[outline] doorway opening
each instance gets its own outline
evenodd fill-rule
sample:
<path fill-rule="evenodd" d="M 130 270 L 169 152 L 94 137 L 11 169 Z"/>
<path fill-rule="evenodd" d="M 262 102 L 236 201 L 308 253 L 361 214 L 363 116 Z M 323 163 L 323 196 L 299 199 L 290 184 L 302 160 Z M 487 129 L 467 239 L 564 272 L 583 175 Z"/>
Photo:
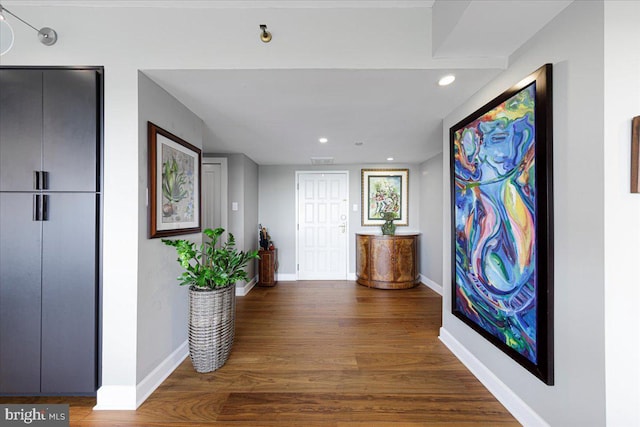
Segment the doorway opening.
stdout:
<path fill-rule="evenodd" d="M 227 166 L 227 158 L 221 158 L 203 157 L 202 164 L 202 230 L 209 228 L 213 229 L 221 227 L 227 230 L 228 215 L 227 208 L 228 203 Z M 227 238 L 222 238 L 222 242 Z"/>

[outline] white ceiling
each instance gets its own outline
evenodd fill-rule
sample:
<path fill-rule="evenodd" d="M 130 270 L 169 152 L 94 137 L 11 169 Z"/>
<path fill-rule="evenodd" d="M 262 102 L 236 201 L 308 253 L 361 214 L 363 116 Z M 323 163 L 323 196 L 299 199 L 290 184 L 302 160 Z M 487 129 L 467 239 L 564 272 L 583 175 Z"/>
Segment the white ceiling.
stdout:
<path fill-rule="evenodd" d="M 433 52 L 435 57 L 441 58 L 450 57 L 466 57 L 470 58 L 493 57 L 507 57 L 518 48 L 573 1 L 566 0 L 453 0 L 455 1 L 439 0 L 434 7 L 434 25 L 439 24 L 441 16 L 447 25 L 444 40 L 434 41 Z"/>
<path fill-rule="evenodd" d="M 468 66 L 463 69 L 375 70 L 143 70 L 146 74 L 203 119 L 206 127 L 204 152 L 244 153 L 260 164 L 309 164 L 312 157 L 331 157 L 336 164 L 387 162 L 387 157 L 394 157 L 393 163 L 419 163 L 437 154 L 442 150 L 442 118 L 496 76 L 501 69 Z M 441 23 L 437 51 L 438 57 L 455 58 L 506 58 L 572 1 L 529 1 L 463 1 L 439 0 L 390 2 L 349 1 L 349 7 L 391 6 L 394 2 L 398 6 L 434 7 L 432 19 Z M 339 2 L 332 1 L 300 2 L 288 1 L 270 2 L 264 1 L 242 2 L 247 6 L 299 4 L 308 7 L 335 7 Z M 456 80 L 450 87 L 437 86 L 438 79 L 449 72 L 456 74 Z M 318 137 L 328 137 L 329 143 L 319 144 Z M 275 36 L 272 44 L 279 43 Z"/>
<path fill-rule="evenodd" d="M 311 157 L 333 157 L 336 163 L 380 163 L 390 156 L 397 162 L 411 163 L 425 160 L 441 151 L 442 141 L 441 118 L 464 101 L 465 97 L 479 89 L 496 74 L 497 70 L 457 70 L 455 86 L 441 87 L 436 83 L 446 70 L 192 70 L 150 71 L 145 73 L 202 118 L 206 124 L 208 135 L 205 151 L 223 153 L 243 152 L 260 164 L 309 164 Z M 324 145 L 318 142 L 319 137 L 327 137 L 330 141 Z"/>
<path fill-rule="evenodd" d="M 386 157 L 394 157 L 394 163 L 419 163 L 442 151 L 442 119 L 502 71 L 508 62 L 508 57 L 569 4 L 572 0 L 434 0 L 375 1 L 371 0 L 322 0 L 308 1 L 286 0 L 182 0 L 108 0 L 1 0 L 4 7 L 19 6 L 135 7 L 138 12 L 144 8 L 206 8 L 253 9 L 242 13 L 253 19 L 257 16 L 271 16 L 272 20 L 265 22 L 274 33 L 273 41 L 265 46 L 257 40 L 259 33 L 245 34 L 261 46 L 254 55 L 263 55 L 267 63 L 269 51 L 282 55 L 282 51 L 310 39 L 308 32 L 312 29 L 290 23 L 285 32 L 275 10 L 304 8 L 312 11 L 287 16 L 334 17 L 335 22 L 318 22 L 310 24 L 331 33 L 332 24 L 340 26 L 340 33 L 355 40 L 328 38 L 325 50 L 319 49 L 325 40 L 319 38 L 304 54 L 320 56 L 329 48 L 337 50 L 343 48 L 334 41 L 344 41 L 345 52 L 368 38 L 379 45 L 378 56 L 384 55 L 382 63 L 389 64 L 388 69 L 275 69 L 267 64 L 266 69 L 180 69 L 181 62 L 171 59 L 177 66 L 141 70 L 199 116 L 205 122 L 204 153 L 244 153 L 259 164 L 310 164 L 310 157 L 333 157 L 336 164 L 387 162 Z M 388 28 L 365 28 L 348 24 L 353 16 L 379 17 L 378 23 L 401 16 L 391 10 L 415 8 L 414 21 L 410 29 L 395 21 L 389 21 Z M 406 56 L 403 47 L 410 44 L 424 47 L 417 69 L 393 69 L 394 59 Z M 446 73 L 454 73 L 458 79 L 449 87 L 438 87 L 437 80 Z M 382 35 L 407 42 L 391 50 Z M 337 10 L 330 14 L 317 12 L 312 9 Z M 330 140 L 322 146 L 317 139 L 323 136 Z M 190 29 L 183 29 L 182 37 L 189 37 Z M 141 16 L 132 9 L 127 15 Z M 421 30 L 418 18 L 425 20 Z M 228 28 L 234 34 L 240 29 Z M 374 15 L 366 10 L 379 10 Z M 304 53 L 304 45 L 297 50 Z"/>

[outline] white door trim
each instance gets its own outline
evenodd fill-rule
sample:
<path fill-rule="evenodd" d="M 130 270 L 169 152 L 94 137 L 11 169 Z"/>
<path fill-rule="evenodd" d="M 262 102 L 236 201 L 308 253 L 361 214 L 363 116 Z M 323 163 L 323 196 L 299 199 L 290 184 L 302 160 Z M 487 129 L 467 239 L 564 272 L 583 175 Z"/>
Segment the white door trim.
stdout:
<path fill-rule="evenodd" d="M 347 219 L 349 216 L 349 210 L 348 208 L 350 199 L 349 194 L 349 187 L 350 183 L 348 170 L 304 170 L 295 172 L 295 182 L 294 186 L 295 200 L 295 217 L 296 221 L 295 228 L 295 274 L 296 280 L 299 280 L 299 241 L 299 225 L 300 221 L 299 202 L 299 176 L 305 174 L 341 174 L 346 176 Z M 349 262 L 350 256 L 349 252 L 350 242 L 350 228 L 349 219 L 346 222 L 346 231 L 347 237 L 345 240 L 345 251 L 346 255 L 345 260 L 345 276 L 343 280 L 348 280 L 349 272 Z"/>
<path fill-rule="evenodd" d="M 222 208 L 221 211 L 221 227 L 228 231 L 228 159 L 221 157 L 206 157 L 202 156 L 202 164 L 221 164 L 221 200 L 220 200 Z"/>

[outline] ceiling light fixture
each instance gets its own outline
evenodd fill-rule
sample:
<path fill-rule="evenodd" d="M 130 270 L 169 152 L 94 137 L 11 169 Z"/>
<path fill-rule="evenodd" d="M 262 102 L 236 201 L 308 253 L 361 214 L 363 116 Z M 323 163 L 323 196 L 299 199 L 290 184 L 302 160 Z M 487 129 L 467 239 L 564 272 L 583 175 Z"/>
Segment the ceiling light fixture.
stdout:
<path fill-rule="evenodd" d="M 6 53 L 12 48 L 14 40 L 14 34 L 13 29 L 7 20 L 4 14 L 5 12 L 36 31 L 40 42 L 46 46 L 51 46 L 55 44 L 57 40 L 57 33 L 52 29 L 48 27 L 44 27 L 39 30 L 35 27 L 13 13 L 0 4 L 0 55 L 4 55 Z"/>
<path fill-rule="evenodd" d="M 262 24 L 259 26 L 262 32 L 261 32 L 260 36 L 260 40 L 265 43 L 269 43 L 272 39 L 272 34 L 268 31 L 267 30 L 267 26 L 266 24 Z"/>
<path fill-rule="evenodd" d="M 11 49 L 13 45 L 14 39 L 14 33 L 12 28 L 6 20 L 2 13 L 3 9 L 0 5 L 0 55 L 3 55 Z"/>
<path fill-rule="evenodd" d="M 392 161 L 395 159 L 393 157 L 389 157 L 388 156 L 387 161 Z"/>
<path fill-rule="evenodd" d="M 454 82 L 455 80 L 455 76 L 450 74 L 450 75 L 443 76 L 438 82 L 438 85 L 442 86 L 446 86 Z"/>
<path fill-rule="evenodd" d="M 323 144 L 328 142 L 328 139 L 326 137 L 322 137 L 318 139 L 319 142 Z"/>

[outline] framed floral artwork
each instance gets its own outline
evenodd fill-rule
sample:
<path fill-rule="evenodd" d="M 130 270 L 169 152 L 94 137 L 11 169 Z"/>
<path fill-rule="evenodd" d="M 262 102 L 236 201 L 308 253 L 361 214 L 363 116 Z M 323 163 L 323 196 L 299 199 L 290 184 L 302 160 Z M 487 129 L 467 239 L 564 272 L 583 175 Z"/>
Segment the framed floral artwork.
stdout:
<path fill-rule="evenodd" d="M 361 187 L 362 201 L 362 226 L 381 226 L 385 221 L 383 218 L 384 214 L 388 212 L 395 214 L 394 224 L 401 226 L 408 226 L 408 181 L 409 169 L 362 169 Z"/>
<path fill-rule="evenodd" d="M 148 121 L 149 185 L 149 238 L 156 238 L 201 232 L 200 208 L 201 194 L 200 174 L 201 150 L 178 137 Z"/>

